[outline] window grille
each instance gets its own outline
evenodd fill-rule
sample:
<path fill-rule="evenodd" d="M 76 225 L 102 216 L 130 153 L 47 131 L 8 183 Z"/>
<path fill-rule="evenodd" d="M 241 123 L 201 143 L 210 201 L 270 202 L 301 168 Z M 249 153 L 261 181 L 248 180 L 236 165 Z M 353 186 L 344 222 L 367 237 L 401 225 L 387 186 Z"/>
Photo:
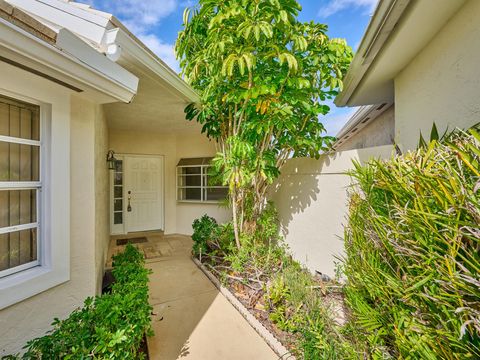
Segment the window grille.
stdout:
<path fill-rule="evenodd" d="M 213 177 L 209 171 L 210 165 L 212 158 L 185 158 L 180 160 L 177 166 L 177 201 L 206 202 L 218 202 L 226 198 L 228 194 L 228 188 L 222 185 L 218 180 Z"/>
<path fill-rule="evenodd" d="M 42 149 L 40 115 L 40 110 L 38 106 L 0 96 L 0 277 L 2 277 L 39 265 L 40 240 L 39 235 L 39 206 L 42 188 L 41 173 L 41 156 Z"/>

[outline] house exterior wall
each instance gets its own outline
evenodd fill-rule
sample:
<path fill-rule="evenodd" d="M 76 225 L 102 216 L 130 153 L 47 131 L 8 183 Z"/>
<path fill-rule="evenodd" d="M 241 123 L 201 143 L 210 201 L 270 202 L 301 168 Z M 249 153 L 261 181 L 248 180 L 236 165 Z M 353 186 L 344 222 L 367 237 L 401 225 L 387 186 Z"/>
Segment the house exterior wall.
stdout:
<path fill-rule="evenodd" d="M 273 201 L 278 211 L 282 234 L 294 258 L 299 261 L 312 271 L 318 271 L 331 277 L 335 276 L 335 257 L 343 254 L 343 224 L 345 224 L 348 207 L 348 189 L 351 184 L 351 178 L 344 173 L 352 168 L 352 159 L 364 163 L 372 158 L 389 158 L 394 148 L 390 145 L 377 147 L 337 152 L 331 155 L 324 155 L 318 160 L 306 158 L 291 159 L 286 163 L 270 197 Z"/>
<path fill-rule="evenodd" d="M 480 106 L 478 99 L 480 92 L 480 73 L 477 68 L 480 63 L 480 28 L 477 23 L 480 16 L 480 1 L 470 0 L 460 9 L 431 41 L 395 79 L 395 119 L 396 141 L 402 150 L 414 149 L 418 143 L 420 132 L 428 139 L 434 121 L 437 125 L 439 132 L 443 133 L 447 128 L 452 129 L 456 127 L 465 128 L 479 122 Z"/>
<path fill-rule="evenodd" d="M 109 148 L 120 154 L 162 155 L 164 159 L 165 181 L 164 197 L 165 227 L 165 234 L 180 233 L 188 235 L 192 233 L 191 225 L 194 219 L 199 217 L 206 213 L 222 222 L 229 219 L 229 210 L 221 208 L 217 204 L 199 203 L 182 203 L 176 201 L 176 165 L 181 157 L 213 157 L 216 153 L 214 144 L 201 134 L 172 134 L 149 132 L 137 132 L 109 129 Z"/>
<path fill-rule="evenodd" d="M 95 294 L 96 286 L 95 277 L 95 187 L 93 162 L 94 158 L 95 106 L 73 95 L 70 90 L 19 69 L 0 63 L 0 73 L 2 77 L 0 88 L 5 88 L 21 96 L 30 97 L 48 105 L 51 109 L 52 136 L 50 146 L 50 168 L 48 172 L 51 179 L 51 204 L 48 214 L 41 215 L 52 220 L 52 231 L 47 241 L 51 241 L 57 237 L 61 237 L 61 242 L 56 244 L 53 250 L 54 258 L 59 248 L 65 247 L 67 256 L 66 266 L 62 268 L 65 279 L 56 285 L 12 305 L 0 311 L 0 357 L 6 354 L 20 352 L 27 341 L 35 337 L 44 335 L 50 328 L 54 317 L 64 318 L 75 308 L 82 305 L 85 298 Z M 62 203 L 55 197 L 62 196 Z M 60 150 L 59 141 L 64 147 Z M 66 173 L 65 177 L 61 176 L 62 172 Z M 39 278 L 36 282 L 44 281 Z"/>
<path fill-rule="evenodd" d="M 72 95 L 71 102 L 71 167 L 70 171 L 71 193 L 71 243 L 81 248 L 81 252 L 72 252 L 72 259 L 78 266 L 77 270 L 81 275 L 77 286 L 83 289 L 78 299 L 79 304 L 83 303 L 84 298 L 95 294 L 95 249 L 95 170 L 94 166 L 95 150 L 95 105 L 89 101 Z"/>
<path fill-rule="evenodd" d="M 101 288 L 108 249 L 110 237 L 110 224 L 109 213 L 110 209 L 109 202 L 109 188 L 110 184 L 109 179 L 110 175 L 106 161 L 106 155 L 108 151 L 108 130 L 107 121 L 103 110 L 103 106 L 95 105 L 94 151 L 95 193 L 95 259 L 96 291 L 98 295 L 101 291 Z"/>
<path fill-rule="evenodd" d="M 351 137 L 342 143 L 340 146 L 336 147 L 336 151 L 343 151 L 373 147 L 386 145 L 390 145 L 394 143 L 395 129 L 395 115 L 394 106 L 392 106 L 386 110 L 376 118 L 370 121 L 368 125 L 359 130 L 357 134 L 350 135 Z"/>
<path fill-rule="evenodd" d="M 206 214 L 215 218 L 220 224 L 231 220 L 231 212 L 226 208 L 214 203 L 186 203 L 178 202 L 176 208 L 176 232 L 181 234 L 192 235 L 192 221 Z M 177 136 L 177 151 L 175 164 L 177 164 L 181 158 L 204 157 L 212 157 L 216 154 L 215 144 L 207 140 L 204 135 L 196 134 Z M 190 144 L 198 144 L 194 148 Z"/>

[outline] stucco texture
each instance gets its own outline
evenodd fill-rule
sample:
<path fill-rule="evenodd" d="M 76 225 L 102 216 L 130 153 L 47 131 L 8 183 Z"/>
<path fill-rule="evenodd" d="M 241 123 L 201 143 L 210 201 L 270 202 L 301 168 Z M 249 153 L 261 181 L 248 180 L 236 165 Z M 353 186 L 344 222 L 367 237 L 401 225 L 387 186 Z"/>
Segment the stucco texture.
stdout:
<path fill-rule="evenodd" d="M 104 112 L 103 106 L 95 105 L 94 134 L 94 163 L 95 185 L 95 262 L 96 284 L 96 292 L 100 294 L 105 264 L 108 251 L 110 230 L 109 211 L 109 171 L 106 162 L 106 155 L 108 151 L 108 130 L 106 118 Z"/>
<path fill-rule="evenodd" d="M 456 127 L 467 128 L 478 122 L 480 118 L 480 72 L 478 68 L 480 61 L 480 29 L 478 23 L 480 16 L 480 0 L 469 0 L 435 36 L 430 42 L 395 79 L 395 95 L 396 141 L 403 150 L 416 149 L 421 131 L 425 138 L 429 137 L 433 122 L 435 122 L 440 132 L 444 132 L 447 128 L 451 130 Z"/>
<path fill-rule="evenodd" d="M 307 158 L 298 158 L 289 160 L 282 170 L 281 174 L 270 197 L 273 201 L 278 211 L 283 236 L 293 256 L 311 271 L 318 271 L 331 277 L 335 276 L 335 266 L 336 258 L 344 253 L 343 242 L 343 226 L 346 222 L 346 218 L 348 207 L 348 190 L 352 183 L 350 177 L 344 173 L 353 168 L 352 159 L 363 163 L 373 158 L 387 158 L 392 154 L 393 146 L 387 145 L 377 147 L 339 152 L 329 155 L 322 156 L 319 160 Z"/>

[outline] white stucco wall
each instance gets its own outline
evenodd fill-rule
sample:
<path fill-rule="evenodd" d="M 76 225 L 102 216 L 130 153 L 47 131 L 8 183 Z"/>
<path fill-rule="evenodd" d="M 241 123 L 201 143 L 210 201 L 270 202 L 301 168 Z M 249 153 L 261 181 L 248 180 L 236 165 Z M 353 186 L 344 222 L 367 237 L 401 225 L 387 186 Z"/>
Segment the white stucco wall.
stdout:
<path fill-rule="evenodd" d="M 335 276 L 335 267 L 336 257 L 343 254 L 343 225 L 346 221 L 348 196 L 347 192 L 351 182 L 349 176 L 345 175 L 345 171 L 352 169 L 352 159 L 365 163 L 372 158 L 389 158 L 394 148 L 390 145 L 383 146 L 339 152 L 323 156 L 318 160 L 306 158 L 300 158 L 289 160 L 283 169 L 271 197 L 278 211 L 283 236 L 294 257 L 312 271 L 318 271 L 331 277 Z"/>
<path fill-rule="evenodd" d="M 450 20 L 441 31 L 436 34 L 432 40 L 395 79 L 395 119 L 396 141 L 403 150 L 413 149 L 417 146 L 421 130 L 425 138 L 429 137 L 433 122 L 435 122 L 440 132 L 457 127 L 466 128 L 480 121 L 480 72 L 478 68 L 480 61 L 480 0 L 469 0 Z"/>
<path fill-rule="evenodd" d="M 61 233 L 61 243 L 66 246 L 70 266 L 69 270 L 64 270 L 66 281 L 0 311 L 0 356 L 21 351 L 26 342 L 35 337 L 44 335 L 55 317 L 64 318 L 75 308 L 82 305 L 85 298 L 94 295 L 96 290 L 95 257 L 95 204 L 94 157 L 95 105 L 71 95 L 71 91 L 54 83 L 18 69 L 0 63 L 0 72 L 3 80 L 0 87 L 7 85 L 9 76 L 14 79 L 15 92 L 21 95 L 31 97 L 51 106 L 51 119 L 54 135 L 52 147 L 50 173 L 52 184 L 52 200 L 57 194 L 66 194 L 68 209 L 53 199 L 50 214 L 43 214 L 47 219 L 51 218 L 53 222 L 51 237 L 59 236 L 57 228 L 66 230 L 65 235 Z M 64 129 L 70 128 L 70 132 L 56 133 L 56 128 L 61 124 L 69 124 Z M 66 142 L 66 149 L 59 151 L 56 146 L 57 142 Z M 59 171 L 66 171 L 66 178 L 59 177 Z M 61 161 L 62 156 L 68 158 L 68 162 Z"/>
<path fill-rule="evenodd" d="M 342 151 L 380 146 L 393 144 L 395 132 L 395 119 L 394 106 L 391 106 L 376 118 L 370 121 L 366 126 L 362 128 L 356 133 L 350 134 L 348 139 L 344 141 L 341 145 L 336 147 L 336 151 Z"/>
<path fill-rule="evenodd" d="M 108 128 L 106 118 L 104 113 L 103 106 L 95 105 L 94 151 L 95 195 L 95 261 L 96 287 L 97 293 L 101 293 L 101 288 L 108 249 L 110 237 L 110 223 L 109 214 L 110 210 L 109 203 L 110 200 L 109 195 L 109 171 L 106 162 L 106 155 L 108 151 Z"/>
<path fill-rule="evenodd" d="M 162 155 L 164 158 L 165 180 L 164 202 L 165 206 L 165 234 L 178 233 L 190 235 L 192 232 L 191 225 L 194 219 L 199 217 L 206 213 L 215 218 L 220 222 L 226 221 L 229 217 L 229 210 L 220 207 L 216 204 L 196 203 L 182 203 L 176 201 L 176 166 L 180 158 L 191 157 L 213 157 L 216 152 L 214 143 L 209 141 L 203 134 L 186 134 L 147 132 L 140 132 L 109 129 L 109 148 L 120 154 Z"/>
<path fill-rule="evenodd" d="M 71 167 L 70 171 L 71 191 L 71 243 L 79 247 L 80 252 L 72 251 L 72 258 L 78 265 L 79 279 L 84 289 L 78 300 L 81 304 L 85 297 L 95 294 L 96 288 L 95 259 L 95 170 L 94 166 L 95 152 L 95 118 L 96 112 L 95 105 L 88 101 L 72 95 L 71 102 Z"/>

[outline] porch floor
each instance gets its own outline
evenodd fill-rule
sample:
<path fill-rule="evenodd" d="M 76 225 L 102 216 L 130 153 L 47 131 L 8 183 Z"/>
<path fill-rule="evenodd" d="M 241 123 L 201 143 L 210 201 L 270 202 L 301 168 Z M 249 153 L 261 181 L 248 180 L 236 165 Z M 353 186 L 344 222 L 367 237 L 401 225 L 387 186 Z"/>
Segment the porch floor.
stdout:
<path fill-rule="evenodd" d="M 146 266 L 153 270 L 150 279 L 150 302 L 153 307 L 152 325 L 155 335 L 148 339 L 149 356 L 151 360 L 160 359 L 164 360 L 185 359 L 211 360 L 278 359 L 276 355 L 242 316 L 225 298 L 193 262 L 190 257 L 192 242 L 191 237 L 180 235 L 164 235 L 160 232 L 146 232 L 112 237 L 110 247 L 109 255 L 117 253 L 125 246 L 116 246 L 116 240 L 120 238 L 147 237 L 147 242 L 135 244 L 145 254 Z"/>

